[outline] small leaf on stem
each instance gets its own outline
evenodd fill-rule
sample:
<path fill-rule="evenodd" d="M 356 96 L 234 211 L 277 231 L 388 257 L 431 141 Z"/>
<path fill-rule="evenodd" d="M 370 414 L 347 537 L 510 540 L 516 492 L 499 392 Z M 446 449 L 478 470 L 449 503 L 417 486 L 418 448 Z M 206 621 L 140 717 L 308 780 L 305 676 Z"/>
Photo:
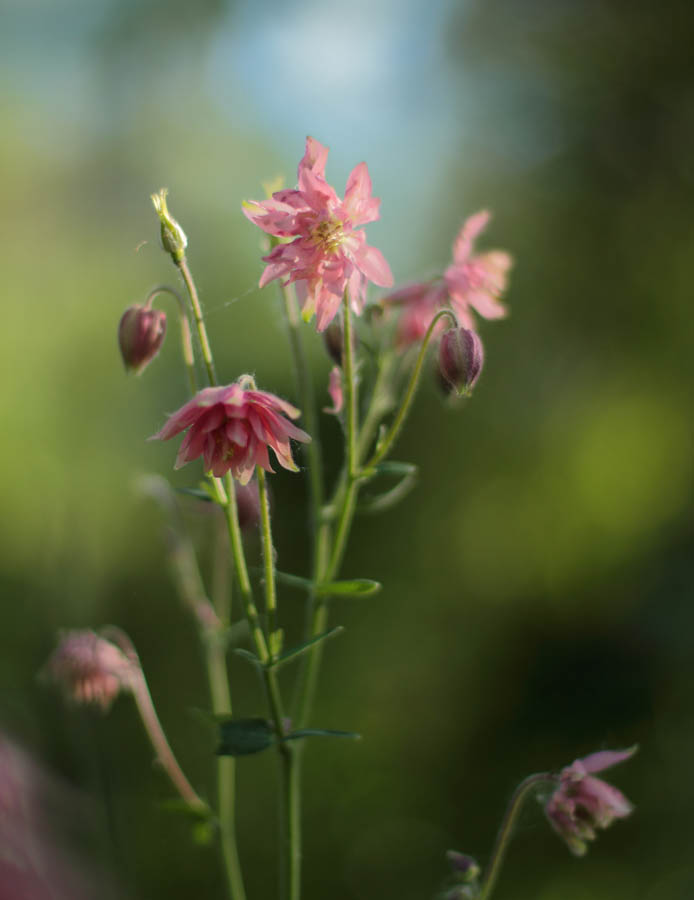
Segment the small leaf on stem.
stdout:
<path fill-rule="evenodd" d="M 260 752 L 271 746 L 275 741 L 275 735 L 273 727 L 267 720 L 259 717 L 240 719 L 230 719 L 220 722 L 219 727 L 220 742 L 216 751 L 216 755 L 242 756 Z"/>

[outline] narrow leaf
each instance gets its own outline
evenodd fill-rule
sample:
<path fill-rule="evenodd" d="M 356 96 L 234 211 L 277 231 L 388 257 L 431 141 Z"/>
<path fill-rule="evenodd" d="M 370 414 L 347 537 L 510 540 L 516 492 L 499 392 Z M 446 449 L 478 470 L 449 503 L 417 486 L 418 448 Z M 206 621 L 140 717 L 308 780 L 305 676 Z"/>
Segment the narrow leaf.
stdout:
<path fill-rule="evenodd" d="M 242 719 L 228 719 L 220 723 L 219 728 L 220 743 L 216 751 L 217 755 L 241 756 L 253 754 L 265 750 L 274 743 L 275 737 L 272 725 L 265 719 L 257 717 Z"/>
<path fill-rule="evenodd" d="M 179 487 L 175 489 L 177 493 L 188 495 L 205 502 L 213 502 L 213 498 L 207 490 L 200 488 L 193 488 Z"/>
<path fill-rule="evenodd" d="M 347 580 L 328 582 L 317 585 L 315 591 L 318 596 L 342 596 L 346 595 L 359 596 L 368 596 L 376 593 L 380 591 L 382 586 L 379 582 L 369 579 L 354 579 Z"/>
<path fill-rule="evenodd" d="M 379 493 L 364 495 L 357 508 L 359 513 L 373 514 L 382 512 L 392 507 L 407 495 L 415 485 L 418 473 L 418 467 L 414 464 L 393 461 L 378 464 L 373 471 L 375 476 L 382 475 L 391 481 L 393 476 L 399 480 L 389 489 Z"/>
<path fill-rule="evenodd" d="M 262 664 L 259 658 L 254 653 L 243 648 L 235 648 L 233 652 L 240 657 L 244 659 L 249 662 L 256 667 L 262 667 Z"/>
<path fill-rule="evenodd" d="M 344 630 L 344 626 L 339 625 L 287 651 L 275 660 L 274 667 L 278 667 L 298 658 L 317 644 L 334 636 L 340 633 Z"/>
<path fill-rule="evenodd" d="M 357 740 L 361 739 L 361 734 L 354 732 L 342 731 L 338 730 L 322 729 L 307 728 L 301 729 L 291 733 L 284 738 L 285 741 L 305 738 L 308 737 L 322 737 L 347 738 Z"/>

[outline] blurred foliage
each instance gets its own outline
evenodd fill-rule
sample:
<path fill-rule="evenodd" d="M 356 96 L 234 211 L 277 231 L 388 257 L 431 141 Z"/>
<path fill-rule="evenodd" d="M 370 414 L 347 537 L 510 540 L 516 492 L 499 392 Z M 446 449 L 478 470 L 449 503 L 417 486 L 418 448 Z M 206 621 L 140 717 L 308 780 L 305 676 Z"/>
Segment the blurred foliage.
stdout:
<path fill-rule="evenodd" d="M 689 900 L 694 890 L 691 844 L 694 678 L 691 558 L 691 265 L 694 224 L 692 5 L 682 2 L 480 0 L 447 7 L 438 38 L 457 74 L 446 115 L 467 125 L 416 177 L 430 182 L 416 248 L 401 242 L 383 189 L 381 236 L 398 278 L 413 277 L 446 261 L 452 237 L 465 214 L 486 205 L 497 212 L 488 240 L 515 253 L 508 322 L 484 326 L 487 366 L 473 399 L 453 411 L 425 384 L 396 454 L 420 466 L 420 482 L 398 510 L 360 520 L 342 574 L 382 581 L 381 595 L 333 604 L 346 633 L 329 644 L 315 725 L 360 731 L 363 742 L 317 742 L 310 747 L 306 804 L 306 898 L 429 897 L 446 873 L 443 851 L 452 846 L 484 859 L 512 786 L 531 771 L 562 766 L 590 750 L 641 743 L 641 754 L 613 779 L 637 805 L 637 814 L 601 838 L 584 861 L 574 861 L 534 809 L 527 810 L 498 887 L 498 899 Z M 68 3 L 59 24 L 56 10 L 39 1 L 7 6 L 3 140 L 3 356 L 10 381 L 2 395 L 2 628 L 0 724 L 91 797 L 100 817 L 86 851 L 112 873 L 128 897 L 223 897 L 215 850 L 190 844 L 190 825 L 156 805 L 170 796 L 126 700 L 105 719 L 65 709 L 35 679 L 59 628 L 118 622 L 137 643 L 162 720 L 194 783 L 211 795 L 213 742 L 192 711 L 208 706 L 200 650 L 166 571 L 161 515 L 133 489 L 141 472 L 157 471 L 193 487 L 200 473 L 192 466 L 172 476 L 173 447 L 144 443 L 185 396 L 173 308 L 165 350 L 141 380 L 124 377 L 115 339 L 119 316 L 154 284 L 177 279 L 160 248 L 149 193 L 168 184 L 172 212 L 184 225 L 220 368 L 228 379 L 252 370 L 265 388 L 295 399 L 290 360 L 275 291 L 257 292 L 259 237 L 238 212 L 241 198 L 260 195 L 260 180 L 295 166 L 302 140 L 287 142 L 281 153 L 246 119 L 223 113 L 204 71 L 212 40 L 235 16 L 222 2 Z M 275 850 L 265 842 L 274 814 L 275 761 L 269 755 L 240 760 L 239 830 L 251 897 L 273 895 Z M 273 479 L 279 566 L 301 574 L 308 568 L 302 479 L 283 473 Z M 232 691 L 239 716 L 263 712 L 257 684 L 242 660 L 231 660 Z M 206 558 L 213 529 L 208 514 L 192 501 L 186 515 Z M 297 638 L 302 600 L 291 589 L 282 594 L 287 630 Z M 318 338 L 307 329 L 318 385 L 325 385 L 329 364 Z M 340 430 L 325 420 L 324 444 L 339 460 Z M 349 158 L 366 152 L 356 135 Z"/>

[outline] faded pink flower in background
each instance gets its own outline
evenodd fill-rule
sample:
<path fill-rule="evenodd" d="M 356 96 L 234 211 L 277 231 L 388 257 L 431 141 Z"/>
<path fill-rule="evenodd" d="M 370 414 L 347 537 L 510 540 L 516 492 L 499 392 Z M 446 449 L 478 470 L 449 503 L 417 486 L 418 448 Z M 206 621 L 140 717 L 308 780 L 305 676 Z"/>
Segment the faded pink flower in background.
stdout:
<path fill-rule="evenodd" d="M 310 436 L 286 419 L 299 417 L 299 410 L 271 393 L 246 388 L 250 381 L 248 376 L 242 376 L 238 381 L 226 386 L 204 388 L 170 418 L 164 427 L 150 439 L 167 440 L 189 428 L 177 455 L 175 468 L 179 468 L 202 455 L 206 470 L 219 478 L 228 471 L 243 484 L 249 483 L 257 464 L 269 472 L 273 472 L 269 459 L 268 448 L 272 449 L 280 465 L 291 471 L 297 471 L 290 449 L 290 438 L 310 443 Z"/>
<path fill-rule="evenodd" d="M 342 411 L 343 404 L 342 372 L 340 366 L 334 366 L 330 372 L 329 379 L 328 392 L 331 398 L 333 407 L 324 407 L 323 411 L 329 414 L 337 415 Z"/>
<path fill-rule="evenodd" d="M 453 308 L 462 327 L 475 331 L 475 323 L 471 310 L 488 319 L 503 318 L 508 311 L 499 299 L 508 285 L 508 273 L 512 265 L 512 257 L 504 251 L 496 250 L 473 256 L 473 243 L 490 220 L 490 212 L 480 211 L 467 219 L 460 230 L 453 245 L 453 261 L 441 276 L 432 280 L 408 285 L 385 298 L 385 304 L 403 307 L 396 337 L 400 346 L 405 347 L 423 338 L 437 310 L 448 304 Z"/>
<path fill-rule="evenodd" d="M 276 191 L 266 202 L 250 201 L 243 204 L 244 215 L 267 233 L 280 238 L 293 238 L 292 242 L 279 244 L 263 260 L 268 264 L 260 280 L 260 288 L 278 277 L 296 285 L 304 317 L 307 321 L 316 313 L 318 331 L 324 331 L 339 310 L 344 292 L 348 289 L 352 308 L 358 315 L 363 310 L 368 280 L 382 287 L 391 287 L 393 280 L 389 266 L 380 251 L 366 244 L 364 231 L 355 227 L 379 219 L 379 200 L 373 197 L 371 180 L 365 163 L 358 164 L 349 175 L 343 201 L 325 179 L 325 166 L 329 149 L 308 136 L 304 156 L 298 165 L 298 189 Z"/>
<path fill-rule="evenodd" d="M 117 645 L 89 630 L 77 630 L 65 633 L 44 668 L 43 675 L 52 680 L 62 688 L 67 699 L 77 704 L 94 704 L 106 711 L 122 690 L 130 690 L 138 667 Z"/>
<path fill-rule="evenodd" d="M 600 751 L 578 760 L 561 770 L 558 786 L 545 804 L 545 812 L 553 828 L 565 841 L 573 854 L 579 856 L 584 855 L 587 849 L 587 842 L 596 839 L 596 828 L 606 829 L 615 819 L 627 817 L 633 810 L 632 805 L 620 791 L 603 780 L 594 777 L 594 773 L 602 771 L 628 759 L 635 753 L 638 748 L 634 747 L 623 751 Z"/>

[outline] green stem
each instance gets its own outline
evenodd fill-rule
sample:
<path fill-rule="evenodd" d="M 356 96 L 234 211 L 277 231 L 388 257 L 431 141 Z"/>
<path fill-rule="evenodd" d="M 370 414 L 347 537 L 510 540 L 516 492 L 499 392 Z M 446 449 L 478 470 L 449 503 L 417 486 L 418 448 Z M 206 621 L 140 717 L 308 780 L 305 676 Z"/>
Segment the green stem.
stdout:
<path fill-rule="evenodd" d="M 488 900 L 491 896 L 502 865 L 504 856 L 511 838 L 513 830 L 524 801 L 539 784 L 555 781 L 550 773 L 540 773 L 529 776 L 520 783 L 512 795 L 501 823 L 483 881 L 478 900 Z"/>
<path fill-rule="evenodd" d="M 459 326 L 454 313 L 448 309 L 442 309 L 434 317 L 431 322 L 424 338 L 404 397 L 400 407 L 384 438 L 380 441 L 374 453 L 365 465 L 365 469 L 370 469 L 384 459 L 391 449 L 402 429 L 416 392 L 429 344 L 433 336 L 437 323 L 442 317 L 447 316 L 452 322 L 455 328 Z"/>
<path fill-rule="evenodd" d="M 350 478 L 356 477 L 358 463 L 357 456 L 358 426 L 357 422 L 358 388 L 355 376 L 351 311 L 347 291 L 343 297 L 344 326 L 343 367 L 345 376 L 346 410 L 346 449 L 347 473 Z"/>
<path fill-rule="evenodd" d="M 176 264 L 180 270 L 190 298 L 195 322 L 200 342 L 202 354 L 206 369 L 209 382 L 211 386 L 217 385 L 217 380 L 213 358 L 197 290 L 185 257 L 184 255 Z"/>
<path fill-rule="evenodd" d="M 301 448 L 306 455 L 308 464 L 309 491 L 312 525 L 311 532 L 314 538 L 313 557 L 314 576 L 322 564 L 329 536 L 329 526 L 323 522 L 321 512 L 324 499 L 322 451 L 312 378 L 305 352 L 301 330 L 301 318 L 293 286 L 280 286 L 283 299 L 301 409 L 307 432 L 311 435 L 312 441 Z"/>
<path fill-rule="evenodd" d="M 267 625 L 270 659 L 271 663 L 280 651 L 278 644 L 279 638 L 277 631 L 277 606 L 274 559 L 274 551 L 272 541 L 268 495 L 266 483 L 265 473 L 261 466 L 256 467 L 260 502 L 262 545 L 263 552 L 265 583 L 265 609 L 267 620 Z"/>
<path fill-rule="evenodd" d="M 189 320 L 185 303 L 178 292 L 168 286 L 162 285 L 152 289 L 147 296 L 145 303 L 145 308 L 149 307 L 154 299 L 162 293 L 167 293 L 175 298 L 178 304 L 181 335 L 182 354 L 187 373 L 192 395 L 197 392 L 197 383 L 194 362 L 194 354 Z"/>

